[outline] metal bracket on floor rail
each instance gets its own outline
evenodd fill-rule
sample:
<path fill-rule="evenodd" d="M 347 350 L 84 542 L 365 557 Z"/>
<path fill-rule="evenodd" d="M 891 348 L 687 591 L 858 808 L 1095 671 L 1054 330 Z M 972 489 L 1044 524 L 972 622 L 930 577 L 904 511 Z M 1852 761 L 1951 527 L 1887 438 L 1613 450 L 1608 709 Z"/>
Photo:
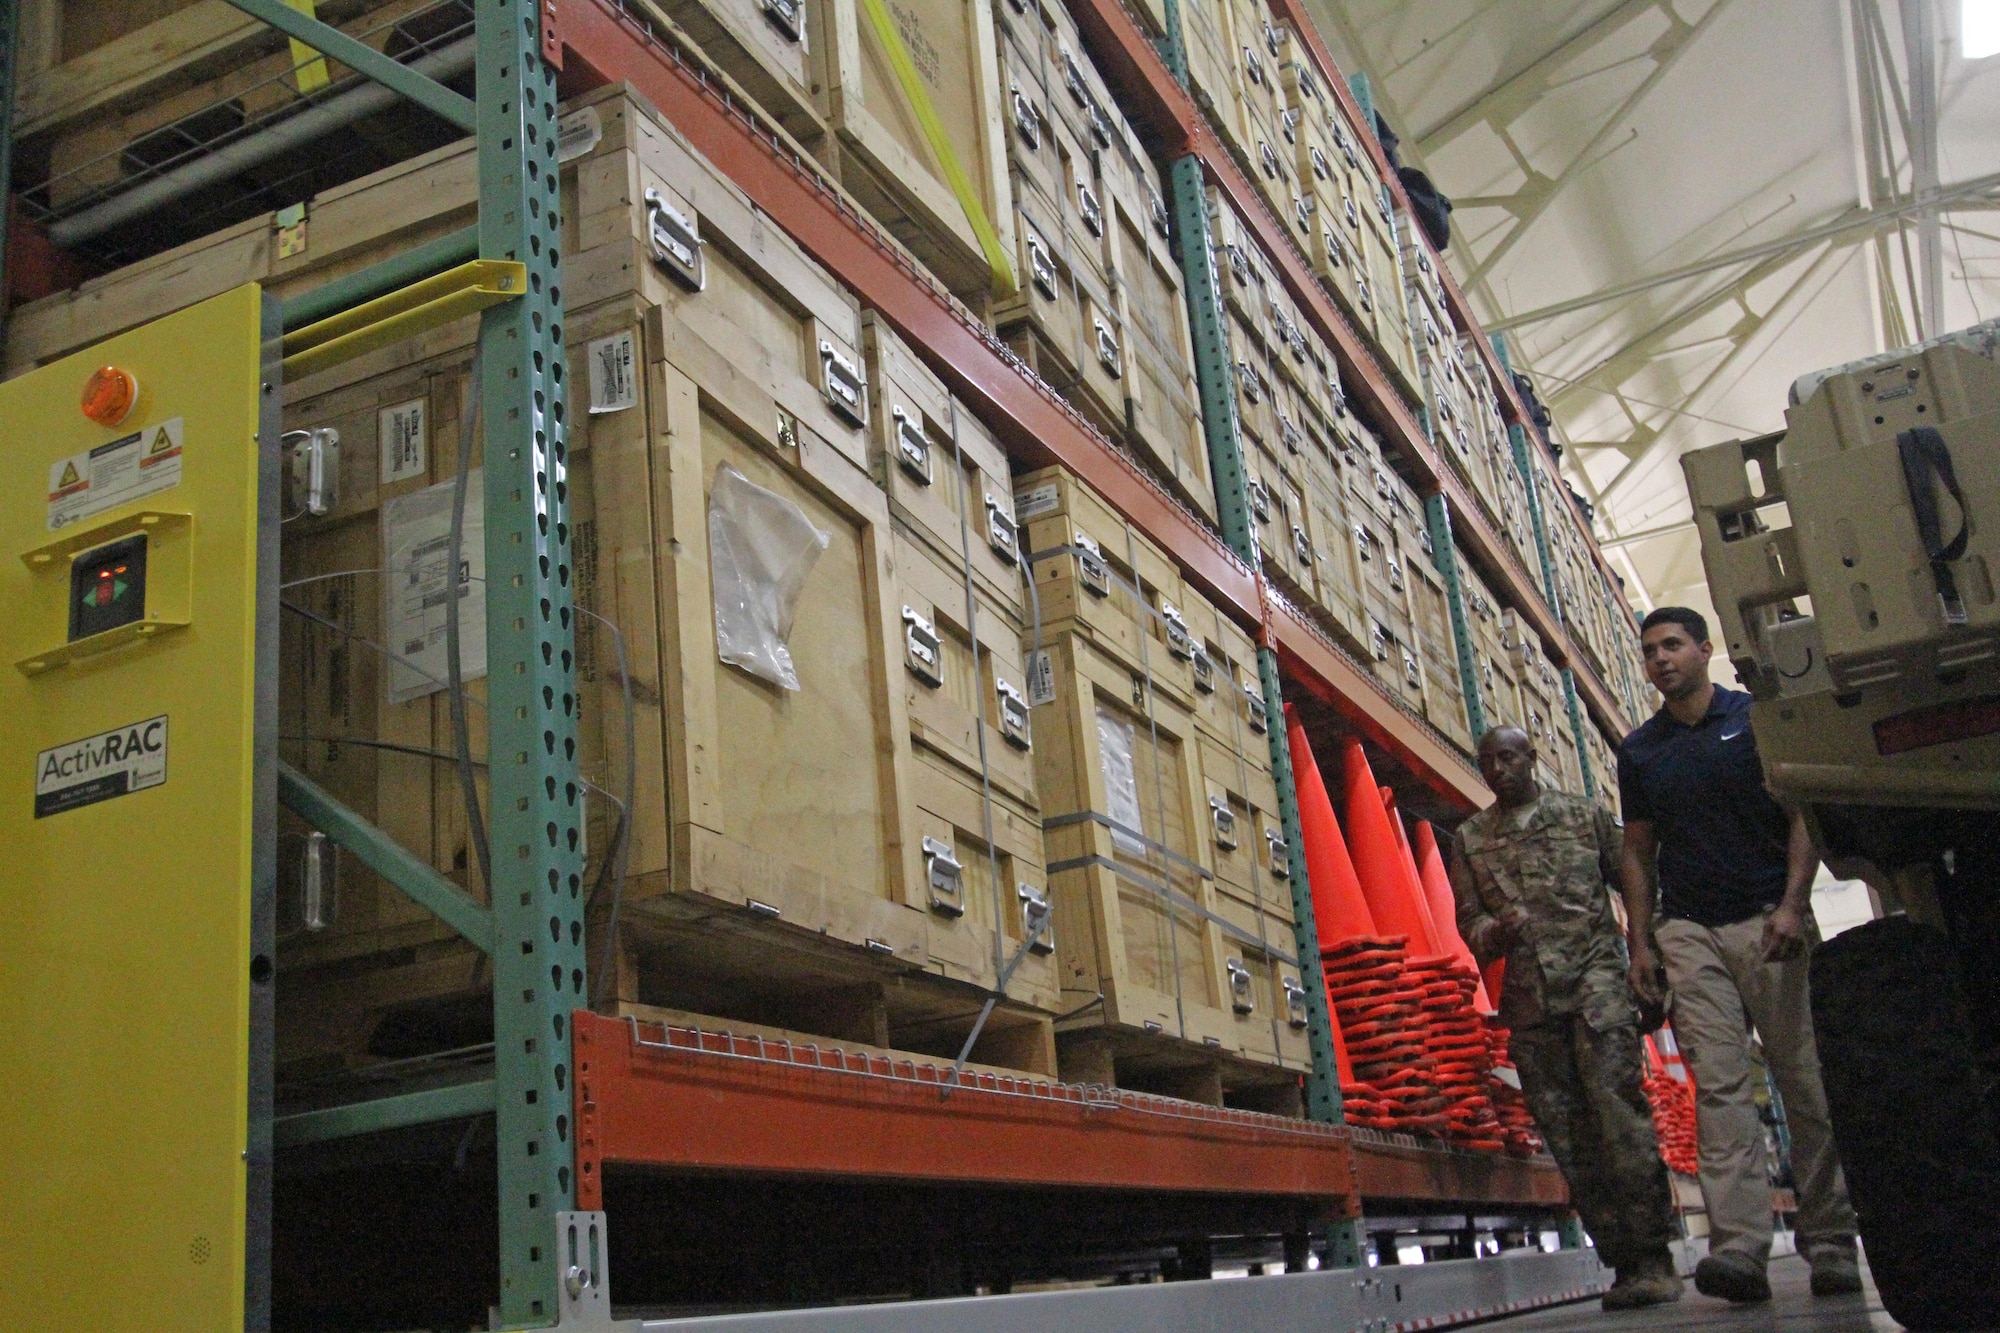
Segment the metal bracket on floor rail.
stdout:
<path fill-rule="evenodd" d="M 1427 498 L 1425 502 L 1427 526 L 1432 539 L 1432 560 L 1444 584 L 1458 667 L 1459 677 L 1467 713 L 1468 728 L 1475 741 L 1487 730 L 1480 691 L 1477 657 L 1465 612 L 1464 595 L 1451 527 L 1448 501 L 1441 493 Z"/>
<path fill-rule="evenodd" d="M 520 296 L 527 292 L 527 265 L 505 260 L 475 259 L 286 333 L 283 339 L 283 373 L 290 382 Z"/>
<path fill-rule="evenodd" d="M 227 3 L 425 108 L 464 131 L 471 132 L 478 128 L 474 102 L 430 78 L 415 71 L 328 24 L 290 7 L 284 0 L 227 0 Z"/>
<path fill-rule="evenodd" d="M 282 759 L 278 763 L 279 801 L 421 905 L 490 956 L 495 949 L 495 927 L 491 911 L 389 837 L 371 822 L 350 809 Z"/>

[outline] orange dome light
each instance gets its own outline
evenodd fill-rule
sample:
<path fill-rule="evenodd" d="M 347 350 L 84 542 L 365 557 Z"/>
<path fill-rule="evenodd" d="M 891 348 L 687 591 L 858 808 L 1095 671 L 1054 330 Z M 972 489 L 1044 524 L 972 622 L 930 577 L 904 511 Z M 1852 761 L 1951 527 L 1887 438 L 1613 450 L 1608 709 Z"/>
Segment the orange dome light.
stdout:
<path fill-rule="evenodd" d="M 81 410 L 87 418 L 105 427 L 116 427 L 128 417 L 136 404 L 139 388 L 136 378 L 132 373 L 116 366 L 104 366 L 92 372 L 84 387 L 80 401 Z"/>

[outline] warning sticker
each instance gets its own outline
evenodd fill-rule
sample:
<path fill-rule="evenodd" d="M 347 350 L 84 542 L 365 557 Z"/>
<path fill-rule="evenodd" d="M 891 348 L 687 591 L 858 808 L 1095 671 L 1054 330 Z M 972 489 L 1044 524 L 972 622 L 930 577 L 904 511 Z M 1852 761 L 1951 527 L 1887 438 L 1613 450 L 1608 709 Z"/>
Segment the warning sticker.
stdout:
<path fill-rule="evenodd" d="M 589 413 L 595 415 L 627 410 L 638 405 L 634 332 L 627 330 L 588 344 Z"/>
<path fill-rule="evenodd" d="M 162 715 L 40 751 L 36 758 L 34 816 L 39 819 L 165 784 L 167 777 L 168 741 L 168 716 Z"/>
<path fill-rule="evenodd" d="M 103 511 L 180 484 L 183 449 L 183 418 L 176 417 L 51 464 L 49 473 L 47 529 L 55 532 Z"/>
<path fill-rule="evenodd" d="M 1016 495 L 1016 521 L 1024 524 L 1030 520 L 1057 508 L 1060 502 L 1060 494 L 1056 483 L 1047 483 Z"/>

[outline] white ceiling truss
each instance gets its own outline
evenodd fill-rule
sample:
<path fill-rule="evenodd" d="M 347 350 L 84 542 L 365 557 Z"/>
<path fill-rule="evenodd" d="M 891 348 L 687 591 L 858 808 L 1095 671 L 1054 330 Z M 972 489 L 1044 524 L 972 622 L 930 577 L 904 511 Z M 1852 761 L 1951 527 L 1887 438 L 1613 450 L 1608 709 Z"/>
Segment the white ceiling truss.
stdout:
<path fill-rule="evenodd" d="M 1378 107 L 1404 140 L 1404 160 L 1427 170 L 1457 206 L 1450 263 L 1489 330 L 1506 333 L 1515 364 L 1526 369 L 1555 414 L 1567 478 L 1596 507 L 1598 532 L 1636 605 L 1707 602 L 1677 458 L 1687 449 L 1782 428 L 1786 388 L 1798 375 L 2000 314 L 2000 69 L 2000 57 L 1965 61 L 1957 46 L 1961 0 L 1308 0 L 1339 60 L 1368 74 Z"/>

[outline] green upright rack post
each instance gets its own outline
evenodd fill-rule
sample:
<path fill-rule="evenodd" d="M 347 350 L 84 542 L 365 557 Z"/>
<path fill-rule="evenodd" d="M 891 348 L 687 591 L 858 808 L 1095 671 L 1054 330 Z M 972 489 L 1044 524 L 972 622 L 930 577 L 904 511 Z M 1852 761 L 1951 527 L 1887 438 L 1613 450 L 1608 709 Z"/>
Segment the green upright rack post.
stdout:
<path fill-rule="evenodd" d="M 1462 691 L 1467 713 L 1468 728 L 1475 741 L 1487 730 L 1480 690 L 1478 662 L 1465 610 L 1464 597 L 1450 521 L 1449 503 L 1441 492 L 1425 500 L 1426 519 L 1432 548 L 1431 558 L 1444 584 Z"/>
<path fill-rule="evenodd" d="M 494 917 L 495 1093 L 499 1174 L 500 1314 L 505 1327 L 553 1324 L 561 1307 L 557 1215 L 572 1207 L 576 1189 L 569 1012 L 587 1005 L 573 613 L 567 465 L 556 72 L 543 58 L 540 5 L 533 0 L 482 0 L 476 11 L 480 255 L 527 264 L 528 294 L 483 313 L 479 337 L 484 426 L 492 901 Z"/>
<path fill-rule="evenodd" d="M 1228 331 L 1208 222 L 1201 160 L 1191 155 L 1172 162 L 1169 175 L 1177 241 L 1188 302 L 1200 401 L 1222 535 L 1234 551 L 1255 569 L 1262 563 L 1251 518 L 1235 400 Z M 1318 964 L 1319 943 L 1283 710 L 1279 663 L 1272 648 L 1259 646 L 1259 677 L 1267 708 L 1269 749 L 1287 855 L 1295 924 L 1295 941 L 1307 1011 L 1307 1032 L 1313 1067 L 1306 1079 L 1306 1110 L 1310 1120 L 1343 1123 L 1331 1014 Z M 1365 1236 L 1357 1219 L 1335 1224 L 1329 1229 L 1327 1263 L 1335 1267 L 1358 1267 L 1364 1262 Z M 1180 58 L 1173 71 L 1184 84 L 1187 71 L 1178 33 L 1178 8 L 1169 0 L 1169 48 Z"/>

